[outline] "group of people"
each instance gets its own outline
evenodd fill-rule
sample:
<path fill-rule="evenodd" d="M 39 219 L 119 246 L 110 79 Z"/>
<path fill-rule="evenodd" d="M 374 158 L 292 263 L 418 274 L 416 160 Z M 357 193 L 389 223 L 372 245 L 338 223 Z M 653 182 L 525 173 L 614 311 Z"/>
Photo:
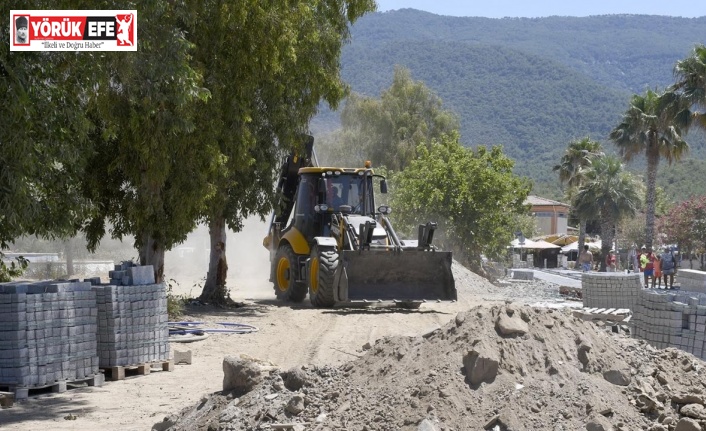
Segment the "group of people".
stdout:
<path fill-rule="evenodd" d="M 591 270 L 593 266 L 594 262 L 593 254 L 590 250 L 588 245 L 584 245 L 584 249 L 579 255 L 579 262 L 581 266 L 583 272 L 587 272 Z M 615 250 L 611 249 L 606 257 L 606 272 L 613 272 L 617 271 L 617 258 L 615 254 Z"/>
<path fill-rule="evenodd" d="M 661 254 L 653 253 L 651 248 L 643 246 L 638 254 L 636 249 L 633 258 L 633 267 L 638 269 L 643 273 L 644 281 L 644 288 L 650 287 L 650 277 L 652 280 L 652 288 L 661 288 L 663 277 L 665 289 L 673 289 L 674 277 L 676 272 L 677 262 L 673 251 L 666 247 Z"/>
<path fill-rule="evenodd" d="M 650 278 L 652 282 L 652 288 L 662 288 L 662 278 L 664 278 L 664 289 L 673 289 L 674 277 L 676 272 L 677 262 L 674 253 L 671 249 L 666 248 L 659 254 L 653 253 L 651 249 L 643 245 L 638 253 L 637 248 L 632 256 L 632 262 L 628 271 L 637 269 L 643 273 L 645 288 L 650 287 Z M 593 255 L 590 251 L 588 245 L 584 245 L 584 249 L 579 256 L 579 262 L 584 272 L 590 271 L 594 262 Z M 617 258 L 615 254 L 615 250 L 611 249 L 606 257 L 606 270 L 614 273 L 617 269 Z"/>

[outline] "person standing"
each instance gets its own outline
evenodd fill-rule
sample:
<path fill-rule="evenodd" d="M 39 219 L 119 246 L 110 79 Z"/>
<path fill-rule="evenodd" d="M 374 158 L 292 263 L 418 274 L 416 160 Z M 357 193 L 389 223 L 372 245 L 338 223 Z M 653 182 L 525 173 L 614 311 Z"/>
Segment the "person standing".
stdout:
<path fill-rule="evenodd" d="M 649 289 L 649 279 L 654 276 L 654 267 L 653 262 L 654 258 L 650 250 L 646 246 L 642 246 L 642 252 L 640 256 L 640 268 L 643 273 L 644 277 L 644 287 Z"/>
<path fill-rule="evenodd" d="M 584 250 L 580 253 L 579 258 L 579 262 L 581 266 L 583 272 L 590 272 L 593 261 L 593 256 L 589 249 L 589 245 L 584 245 Z"/>
<path fill-rule="evenodd" d="M 629 252 L 627 262 L 627 273 L 635 272 L 639 271 L 638 259 L 639 251 L 637 246 L 633 245 Z"/>
<path fill-rule="evenodd" d="M 661 289 L 661 279 L 662 275 L 661 266 L 661 260 L 660 255 L 656 254 L 655 254 L 653 262 L 654 270 L 654 275 L 652 285 L 653 288 L 658 287 L 656 288 Z M 657 286 L 654 285 L 656 284 Z M 666 289 L 666 284 L 665 287 Z"/>
<path fill-rule="evenodd" d="M 665 249 L 661 256 L 661 268 L 664 279 L 665 289 L 673 289 L 674 276 L 676 269 L 676 260 L 673 251 L 670 249 Z M 668 282 L 668 277 L 669 279 L 669 285 Z"/>
<path fill-rule="evenodd" d="M 609 272 L 616 272 L 617 268 L 617 259 L 615 254 L 615 250 L 611 249 L 606 257 L 606 271 Z"/>

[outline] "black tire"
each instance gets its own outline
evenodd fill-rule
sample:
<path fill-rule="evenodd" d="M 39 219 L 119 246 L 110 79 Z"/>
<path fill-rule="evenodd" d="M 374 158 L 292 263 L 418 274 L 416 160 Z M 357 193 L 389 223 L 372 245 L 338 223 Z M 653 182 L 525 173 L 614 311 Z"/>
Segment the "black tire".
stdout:
<path fill-rule="evenodd" d="M 299 277 L 299 270 L 297 262 L 297 256 L 289 245 L 283 245 L 278 249 L 274 263 L 274 290 L 278 299 L 294 302 L 301 302 L 305 297 L 307 293 L 307 287 L 305 283 L 296 281 Z"/>
<path fill-rule="evenodd" d="M 307 278 L 309 287 L 309 295 L 311 303 L 315 306 L 320 307 L 331 307 L 335 304 L 333 287 L 335 274 L 339 264 L 339 254 L 334 250 L 320 251 L 317 247 L 313 247 L 310 257 L 309 273 Z"/>

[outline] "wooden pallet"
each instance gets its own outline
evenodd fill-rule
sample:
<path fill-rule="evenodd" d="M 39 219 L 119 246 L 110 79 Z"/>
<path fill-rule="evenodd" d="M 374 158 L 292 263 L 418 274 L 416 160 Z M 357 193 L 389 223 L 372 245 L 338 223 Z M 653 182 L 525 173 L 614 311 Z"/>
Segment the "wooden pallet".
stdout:
<path fill-rule="evenodd" d="M 56 381 L 45 385 L 29 386 L 21 386 L 13 384 L 0 384 L 0 406 L 5 407 L 9 407 L 16 401 L 26 400 L 32 395 L 37 395 L 47 393 L 61 393 L 66 392 L 70 385 L 74 385 L 85 384 L 89 386 L 102 386 L 104 382 L 104 375 L 100 373 L 95 375 L 81 379 Z"/>
<path fill-rule="evenodd" d="M 0 392 L 0 408 L 8 408 L 13 406 L 14 402 L 14 393 L 12 392 Z"/>
<path fill-rule="evenodd" d="M 107 380 L 112 381 L 124 380 L 127 377 L 133 377 L 151 374 L 150 373 L 154 367 L 162 371 L 174 371 L 174 360 L 165 360 L 163 361 L 155 361 L 126 366 L 119 366 L 100 368 L 103 372 Z"/>
<path fill-rule="evenodd" d="M 591 308 L 585 307 L 580 310 L 574 310 L 573 313 L 574 317 L 579 317 L 585 320 L 598 320 L 620 322 L 629 321 L 632 314 L 630 310 L 624 308 L 620 309 L 612 308 Z"/>

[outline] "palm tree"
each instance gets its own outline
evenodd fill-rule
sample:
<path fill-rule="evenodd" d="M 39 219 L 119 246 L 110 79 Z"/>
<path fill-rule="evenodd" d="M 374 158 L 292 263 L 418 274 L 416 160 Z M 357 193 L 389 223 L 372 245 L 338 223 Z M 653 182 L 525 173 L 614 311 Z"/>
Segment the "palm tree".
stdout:
<path fill-rule="evenodd" d="M 690 56 L 685 59 L 678 62 L 673 70 L 677 81 L 672 88 L 685 97 L 690 104 L 706 108 L 706 46 L 702 45 L 697 45 Z M 706 114 L 702 111 L 693 113 L 693 118 L 694 124 L 706 130 Z"/>
<path fill-rule="evenodd" d="M 566 194 L 569 201 L 573 200 L 574 195 L 584 182 L 586 170 L 591 167 L 594 158 L 603 154 L 601 144 L 587 137 L 582 139 L 571 141 L 560 161 L 560 164 L 554 166 L 553 170 L 559 173 L 559 179 L 562 184 L 566 183 L 569 187 Z M 579 216 L 579 229 L 578 250 L 581 251 L 585 242 L 586 230 L 586 219 Z"/>
<path fill-rule="evenodd" d="M 620 123 L 611 131 L 610 136 L 618 148 L 620 154 L 627 163 L 637 155 L 645 153 L 647 164 L 647 182 L 645 202 L 646 206 L 645 241 L 648 247 L 652 247 L 655 220 L 656 182 L 657 170 L 660 159 L 665 158 L 670 164 L 674 161 L 678 161 L 689 149 L 688 143 L 682 138 L 682 130 L 690 125 L 686 99 L 671 91 L 658 93 L 649 89 L 644 96 L 634 95 L 631 100 L 629 108 L 624 114 Z"/>
<path fill-rule="evenodd" d="M 585 180 L 575 196 L 573 203 L 576 213 L 587 219 L 596 219 L 600 220 L 602 245 L 601 250 L 601 271 L 605 271 L 605 259 L 614 242 L 616 225 L 623 217 L 634 216 L 641 203 L 638 190 L 639 186 L 634 178 L 629 172 L 625 171 L 620 159 L 614 156 L 595 157 L 591 166 L 585 173 Z"/>

